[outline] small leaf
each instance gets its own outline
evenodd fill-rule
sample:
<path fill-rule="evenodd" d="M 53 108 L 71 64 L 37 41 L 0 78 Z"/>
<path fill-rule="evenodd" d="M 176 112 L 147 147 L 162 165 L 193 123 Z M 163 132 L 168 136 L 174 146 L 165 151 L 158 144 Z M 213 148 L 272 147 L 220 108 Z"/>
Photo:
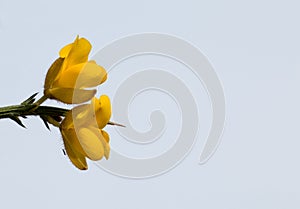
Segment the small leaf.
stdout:
<path fill-rule="evenodd" d="M 42 116 L 39 117 L 43 120 L 44 124 L 49 131 L 50 129 L 47 118 L 48 117 Z"/>
<path fill-rule="evenodd" d="M 95 89 L 91 90 L 80 89 L 68 88 L 52 88 L 47 94 L 51 95 L 50 99 L 55 99 L 64 103 L 69 104 L 78 104 L 86 102 L 92 99 L 96 93 L 96 91 Z"/>
<path fill-rule="evenodd" d="M 11 116 L 10 119 L 14 121 L 24 128 L 27 128 L 25 126 L 17 116 Z"/>
<path fill-rule="evenodd" d="M 38 93 L 36 93 L 34 94 L 27 99 L 21 103 L 22 105 L 31 104 L 35 101 L 35 98 Z"/>
<path fill-rule="evenodd" d="M 57 59 L 56 59 L 50 67 L 47 73 L 45 80 L 44 88 L 46 89 L 50 88 L 52 84 L 55 80 L 63 64 L 64 60 L 64 58 L 59 58 Z"/>

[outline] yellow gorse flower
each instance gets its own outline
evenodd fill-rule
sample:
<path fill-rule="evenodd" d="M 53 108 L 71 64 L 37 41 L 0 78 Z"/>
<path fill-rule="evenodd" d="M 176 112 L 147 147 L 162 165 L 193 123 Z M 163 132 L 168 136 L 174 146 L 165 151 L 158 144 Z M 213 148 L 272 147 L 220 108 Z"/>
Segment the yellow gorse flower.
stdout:
<path fill-rule="evenodd" d="M 93 98 L 90 104 L 84 104 L 76 107 L 69 111 L 66 115 L 60 126 L 60 129 L 62 136 L 66 152 L 71 161 L 78 169 L 85 170 L 88 168 L 86 158 L 95 161 L 99 160 L 103 158 L 103 156 L 108 159 L 110 151 L 109 141 L 109 137 L 108 133 L 102 130 L 106 125 L 108 123 L 111 116 L 111 105 L 108 96 L 102 95 L 99 99 Z"/>
<path fill-rule="evenodd" d="M 107 73 L 104 68 L 96 64 L 96 62 L 88 59 L 89 54 L 91 50 L 91 45 L 88 40 L 77 36 L 73 43 L 68 44 L 61 49 L 59 53 L 59 58 L 55 60 L 49 69 L 46 76 L 44 86 L 44 93 L 38 100 L 36 97 L 38 93 L 34 94 L 18 105 L 14 105 L 0 108 L 1 118 L 8 118 L 25 128 L 20 118 L 25 118 L 28 116 L 39 116 L 43 121 L 45 126 L 50 130 L 50 125 L 60 129 L 64 145 L 64 154 L 68 156 L 71 162 L 80 170 L 86 170 L 88 167 L 87 162 L 87 158 L 94 161 L 101 160 L 104 156 L 107 160 L 110 154 L 109 135 L 103 129 L 107 124 L 111 125 L 124 126 L 120 124 L 110 121 L 111 113 L 111 104 L 108 96 L 102 95 L 99 99 L 95 97 L 96 91 L 95 87 L 104 82 L 107 78 Z M 77 104 L 72 109 L 68 109 L 52 106 L 41 106 L 48 99 L 53 99 L 68 104 Z"/>
<path fill-rule="evenodd" d="M 97 65 L 95 61 L 88 61 L 88 56 L 91 50 L 91 45 L 88 40 L 84 38 L 79 38 L 78 35 L 73 43 L 67 45 L 61 49 L 59 53 L 60 57 L 53 63 L 47 73 L 44 86 L 44 95 L 49 98 L 54 99 L 69 104 L 79 104 L 88 101 L 94 97 L 96 90 L 85 89 L 87 88 L 96 87 L 102 83 L 106 80 L 107 74 L 104 68 L 98 65 Z"/>

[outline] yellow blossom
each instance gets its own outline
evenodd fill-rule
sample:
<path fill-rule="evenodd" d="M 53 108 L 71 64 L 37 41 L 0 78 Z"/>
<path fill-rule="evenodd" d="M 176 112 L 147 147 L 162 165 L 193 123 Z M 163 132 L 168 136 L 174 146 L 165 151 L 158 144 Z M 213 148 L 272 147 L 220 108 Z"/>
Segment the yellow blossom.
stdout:
<path fill-rule="evenodd" d="M 68 104 L 77 104 L 82 103 L 88 101 L 93 98 L 96 92 L 96 89 L 85 89 L 87 88 L 91 88 L 101 84 L 106 80 L 107 74 L 104 68 L 98 65 L 97 65 L 95 61 L 88 61 L 88 56 L 91 49 L 91 45 L 88 40 L 84 38 L 79 38 L 78 35 L 73 43 L 67 45 L 61 49 L 59 53 L 60 57 L 52 64 L 47 73 L 44 86 L 44 95 L 49 98 L 58 100 Z"/>
<path fill-rule="evenodd" d="M 90 104 L 86 104 L 78 106 L 69 111 L 66 115 L 60 126 L 60 129 L 62 136 L 66 152 L 71 161 L 78 169 L 85 170 L 88 168 L 86 158 L 95 161 L 99 160 L 103 158 L 103 156 L 108 159 L 110 151 L 109 141 L 109 137 L 108 133 L 102 130 L 109 121 L 111 114 L 111 105 L 108 96 L 102 95 L 99 99 L 93 98 Z"/>

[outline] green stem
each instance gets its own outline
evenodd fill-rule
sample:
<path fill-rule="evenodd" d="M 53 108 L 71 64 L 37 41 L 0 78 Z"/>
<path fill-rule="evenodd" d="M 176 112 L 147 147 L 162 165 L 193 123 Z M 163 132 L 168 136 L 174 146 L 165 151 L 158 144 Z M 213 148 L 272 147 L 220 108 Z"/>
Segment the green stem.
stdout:
<path fill-rule="evenodd" d="M 54 107 L 46 106 L 38 106 L 37 108 L 35 103 L 33 104 L 24 104 L 8 106 L 4 107 L 0 107 L 0 119 L 7 118 L 16 117 L 37 116 L 35 115 L 44 116 L 65 116 L 66 112 L 70 110 L 66 109 Z"/>
<path fill-rule="evenodd" d="M 69 110 L 61 108 L 49 106 L 37 106 L 47 99 L 46 97 L 43 97 L 34 103 L 29 103 L 23 102 L 22 104 L 18 105 L 13 105 L 4 107 L 0 107 L 0 119 L 8 118 L 13 120 L 23 127 L 25 127 L 19 118 L 20 117 L 26 118 L 28 116 L 40 116 L 43 120 L 45 123 L 49 123 L 59 128 L 60 122 L 63 119 L 60 117 L 64 117 Z M 108 125 L 113 125 L 117 126 L 126 127 L 123 125 L 110 121 L 109 120 Z M 29 100 L 30 102 L 30 97 Z"/>
<path fill-rule="evenodd" d="M 24 105 L 20 104 L 22 105 L 15 105 L 3 107 L 0 107 L 0 119 L 5 118 L 9 118 L 13 116 L 23 116 L 27 115 L 26 113 L 30 110 L 36 106 L 31 104 L 29 105 Z"/>
<path fill-rule="evenodd" d="M 21 126 L 25 128 L 25 127 L 21 120 L 20 121 L 20 117 L 25 118 L 28 116 L 39 116 L 43 121 L 47 128 L 50 129 L 48 123 L 49 123 L 57 127 L 59 127 L 59 126 L 63 116 L 64 117 L 69 110 L 67 109 L 60 108 L 47 106 L 36 106 L 35 102 L 32 104 L 24 102 L 22 104 L 3 107 L 0 107 L 0 119 L 7 118 L 11 119 L 17 123 Z"/>
<path fill-rule="evenodd" d="M 17 117 L 36 116 L 38 115 L 41 116 L 64 117 L 69 110 L 67 109 L 49 106 L 41 106 L 37 107 L 33 112 L 32 109 L 36 107 L 35 104 L 30 104 L 24 105 L 20 104 L 22 105 L 13 105 L 4 107 L 0 107 L 0 119 L 6 118 Z M 114 125 L 118 126 L 125 127 L 124 125 L 110 121 L 109 120 L 108 125 Z"/>

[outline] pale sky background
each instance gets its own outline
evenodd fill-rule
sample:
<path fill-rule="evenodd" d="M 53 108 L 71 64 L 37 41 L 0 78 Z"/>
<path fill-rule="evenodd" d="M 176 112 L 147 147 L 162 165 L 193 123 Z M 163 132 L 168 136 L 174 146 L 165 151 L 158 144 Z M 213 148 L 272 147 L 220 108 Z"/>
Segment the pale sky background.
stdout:
<path fill-rule="evenodd" d="M 115 40 L 134 33 L 153 32 L 171 34 L 191 42 L 208 57 L 223 84 L 227 104 L 226 109 L 227 119 L 222 141 L 215 155 L 204 165 L 197 164 L 203 142 L 197 143 L 186 159 L 176 168 L 165 174 L 154 178 L 137 180 L 122 178 L 110 174 L 100 169 L 93 163 L 89 161 L 89 170 L 84 172 L 75 169 L 61 151 L 62 145 L 60 134 L 54 127 L 50 133 L 38 118 L 30 118 L 23 122 L 28 127 L 25 130 L 8 120 L 0 120 L 1 139 L 0 144 L 0 208 L 113 208 L 150 209 L 157 208 L 253 209 L 293 209 L 300 208 L 300 171 L 299 167 L 300 153 L 299 131 L 300 105 L 299 93 L 300 85 L 300 56 L 299 1 L 293 0 L 278 1 L 264 0 L 240 1 L 235 0 L 221 1 L 157 1 L 40 1 L 8 1 L 0 0 L 0 71 L 0 106 L 19 103 L 35 92 L 42 92 L 44 77 L 48 68 L 57 55 L 60 48 L 74 39 L 77 34 L 88 38 L 93 46 L 93 53 Z M 114 82 L 113 75 L 104 86 L 103 91 L 109 94 Z M 118 141 L 113 129 L 107 129 L 116 138 L 111 141 Z"/>

